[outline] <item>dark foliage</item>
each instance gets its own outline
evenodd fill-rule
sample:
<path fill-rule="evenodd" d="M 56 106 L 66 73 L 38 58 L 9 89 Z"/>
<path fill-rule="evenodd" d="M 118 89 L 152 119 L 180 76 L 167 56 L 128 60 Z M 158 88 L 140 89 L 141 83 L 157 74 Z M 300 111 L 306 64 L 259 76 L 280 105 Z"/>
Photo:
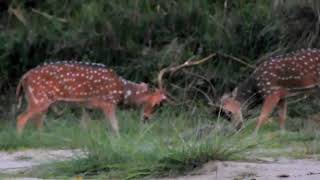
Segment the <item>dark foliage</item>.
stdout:
<path fill-rule="evenodd" d="M 50 59 L 87 61 L 102 63 L 113 68 L 125 78 L 136 81 L 145 81 L 155 85 L 156 76 L 160 69 L 174 64 L 178 64 L 193 56 L 197 58 L 203 57 L 213 52 L 220 52 L 215 61 L 179 72 L 166 80 L 167 88 L 177 97 L 186 100 L 202 99 L 206 101 L 205 95 L 213 99 L 217 98 L 225 91 L 231 89 L 251 72 L 253 69 L 236 61 L 231 57 L 236 57 L 252 65 L 256 64 L 259 60 L 271 55 L 303 47 L 319 47 L 319 3 L 315 1 L 286 1 L 279 4 L 277 0 L 247 1 L 227 1 L 218 0 L 214 1 L 206 0 L 195 1 L 191 0 L 158 1 L 152 0 L 111 0 L 107 1 L 99 0 L 92 1 L 74 0 L 61 2 L 48 0 L 42 1 L 29 0 L 25 1 L 15 1 L 1 0 L 0 6 L 0 91 L 5 95 L 12 94 L 19 78 L 28 70 Z M 8 104 L 8 97 L 1 104 Z"/>

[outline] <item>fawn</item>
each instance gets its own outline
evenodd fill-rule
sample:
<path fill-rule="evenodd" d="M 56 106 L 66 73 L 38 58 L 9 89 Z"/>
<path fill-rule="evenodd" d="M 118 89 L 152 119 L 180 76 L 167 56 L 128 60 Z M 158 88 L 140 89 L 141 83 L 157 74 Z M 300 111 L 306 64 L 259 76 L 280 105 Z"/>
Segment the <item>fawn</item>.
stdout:
<path fill-rule="evenodd" d="M 231 94 L 226 94 L 222 96 L 221 101 L 223 111 L 231 114 L 231 118 L 238 128 L 242 127 L 243 121 L 242 113 L 246 111 L 250 104 L 258 103 L 262 100 L 263 103 L 261 113 L 257 121 L 256 127 L 254 132 L 257 134 L 260 127 L 268 118 L 275 107 L 278 107 L 279 122 L 281 130 L 285 130 L 285 123 L 287 111 L 287 103 L 286 98 L 292 96 L 309 93 L 319 87 L 320 79 L 320 50 L 316 49 L 302 49 L 297 51 L 276 57 L 269 58 L 260 64 L 250 76 L 243 82 L 238 85 Z"/>
<path fill-rule="evenodd" d="M 92 63 L 72 62 L 64 61 L 52 63 L 42 65 L 30 70 L 22 76 L 16 90 L 16 94 L 19 100 L 18 108 L 22 102 L 21 89 L 23 89 L 28 103 L 27 110 L 18 116 L 17 121 L 17 133 L 21 134 L 28 120 L 32 118 L 36 121 L 38 129 L 42 128 L 44 115 L 51 104 L 62 101 L 67 102 L 80 103 L 90 108 L 97 108 L 102 110 L 111 123 L 112 130 L 119 136 L 119 131 L 118 122 L 115 113 L 118 103 L 130 104 L 139 106 L 143 106 L 143 116 L 144 120 L 148 119 L 159 104 L 167 99 L 164 89 L 149 90 L 147 83 L 136 83 L 126 80 L 119 76 L 111 69 L 106 68 L 103 64 Z"/>

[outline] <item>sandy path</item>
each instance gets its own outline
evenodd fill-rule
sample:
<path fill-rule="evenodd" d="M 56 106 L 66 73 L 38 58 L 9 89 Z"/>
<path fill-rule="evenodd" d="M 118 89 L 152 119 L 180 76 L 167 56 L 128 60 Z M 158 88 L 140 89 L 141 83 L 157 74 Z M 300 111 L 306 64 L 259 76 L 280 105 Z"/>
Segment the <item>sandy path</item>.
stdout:
<path fill-rule="evenodd" d="M 206 164 L 201 168 L 192 172 L 188 175 L 176 178 L 165 178 L 161 180 L 244 180 L 276 180 L 280 179 L 293 180 L 320 180 L 320 161 L 312 159 L 302 159 L 298 160 L 288 159 L 282 159 L 272 162 L 263 162 L 259 163 L 255 162 L 240 162 L 228 161 L 222 162 L 218 161 L 210 162 Z"/>
<path fill-rule="evenodd" d="M 278 179 L 299 180 L 315 180 L 320 179 L 320 161 L 315 159 L 297 159 L 299 160 L 284 158 L 275 159 L 271 158 L 260 158 L 261 162 L 246 162 L 224 161 L 213 161 L 206 164 L 202 167 L 191 172 L 184 176 L 173 178 L 163 178 L 160 180 L 240 180 L 244 179 L 251 180 L 257 179 L 258 180 L 274 180 Z M 49 150 L 37 149 L 35 150 L 29 150 L 14 152 L 0 152 L 0 173 L 13 174 L 22 173 L 34 166 L 54 161 L 65 160 L 81 156 L 85 156 L 85 154 L 79 150 Z M 33 178 L 19 178 L 22 179 L 35 179 Z"/>
<path fill-rule="evenodd" d="M 25 170 L 37 165 L 54 161 L 65 160 L 73 158 L 74 157 L 81 156 L 85 155 L 79 150 L 55 150 L 35 149 L 31 149 L 33 150 L 28 150 L 13 152 L 0 152 L 0 173 L 17 173 L 25 171 Z"/>

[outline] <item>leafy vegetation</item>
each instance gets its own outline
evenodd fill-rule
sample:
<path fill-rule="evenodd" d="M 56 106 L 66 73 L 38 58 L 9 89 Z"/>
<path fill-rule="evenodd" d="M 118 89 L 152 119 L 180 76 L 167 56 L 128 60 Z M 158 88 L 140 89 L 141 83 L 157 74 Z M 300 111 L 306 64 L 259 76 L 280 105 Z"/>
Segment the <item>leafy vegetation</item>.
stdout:
<path fill-rule="evenodd" d="M 3 10 L 0 14 L 0 38 L 1 42 L 0 49 L 0 88 L 4 93 L 10 87 L 14 87 L 21 75 L 29 69 L 45 61 L 51 61 L 71 59 L 99 62 L 103 63 L 115 69 L 120 74 L 132 80 L 154 82 L 157 73 L 161 68 L 174 64 L 180 63 L 193 56 L 200 57 L 213 52 L 221 52 L 217 60 L 191 71 L 208 79 L 215 89 L 209 89 L 207 84 L 202 79 L 198 79 L 194 86 L 199 86 L 214 98 L 227 88 L 233 87 L 237 82 L 251 72 L 251 69 L 243 64 L 239 64 L 223 54 L 237 57 L 251 64 L 255 64 L 259 58 L 267 55 L 305 47 L 318 47 L 318 7 L 317 1 L 293 1 L 282 3 L 278 0 L 270 1 L 266 0 L 258 1 L 231 1 L 226 7 L 223 0 L 210 1 L 206 0 L 197 1 L 189 0 L 162 1 L 138 0 L 130 1 L 124 0 L 96 1 L 68 1 L 61 4 L 51 1 L 31 1 L 5 1 L 0 5 Z M 186 83 L 190 83 L 196 78 L 189 74 L 181 74 L 172 80 L 183 89 Z M 169 86 L 174 92 L 182 90 Z M 191 88 L 191 92 L 196 90 Z"/>

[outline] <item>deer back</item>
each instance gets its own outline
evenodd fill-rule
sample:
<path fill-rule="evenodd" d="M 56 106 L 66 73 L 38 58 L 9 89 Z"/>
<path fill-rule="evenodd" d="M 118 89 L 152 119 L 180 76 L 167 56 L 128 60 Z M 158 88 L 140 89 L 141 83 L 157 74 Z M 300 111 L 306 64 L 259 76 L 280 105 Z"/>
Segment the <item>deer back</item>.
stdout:
<path fill-rule="evenodd" d="M 264 62 L 256 69 L 252 75 L 255 79 L 257 83 L 258 92 L 264 96 L 270 95 L 277 91 L 280 91 L 286 96 L 294 95 L 301 90 L 304 90 L 316 87 L 319 83 L 320 67 L 320 51 L 317 49 L 303 49 L 291 53 L 276 57 L 270 58 Z"/>
<path fill-rule="evenodd" d="M 55 101 L 59 100 L 72 101 L 85 101 L 91 98 L 99 98 L 113 103 L 117 103 L 122 100 L 123 94 L 123 85 L 121 80 L 116 73 L 100 64 L 79 63 L 73 62 L 59 62 L 57 63 L 46 64 L 35 68 L 31 70 L 23 76 L 22 82 L 24 89 L 28 89 L 32 93 L 31 96 L 37 101 L 41 102 L 46 100 Z"/>

